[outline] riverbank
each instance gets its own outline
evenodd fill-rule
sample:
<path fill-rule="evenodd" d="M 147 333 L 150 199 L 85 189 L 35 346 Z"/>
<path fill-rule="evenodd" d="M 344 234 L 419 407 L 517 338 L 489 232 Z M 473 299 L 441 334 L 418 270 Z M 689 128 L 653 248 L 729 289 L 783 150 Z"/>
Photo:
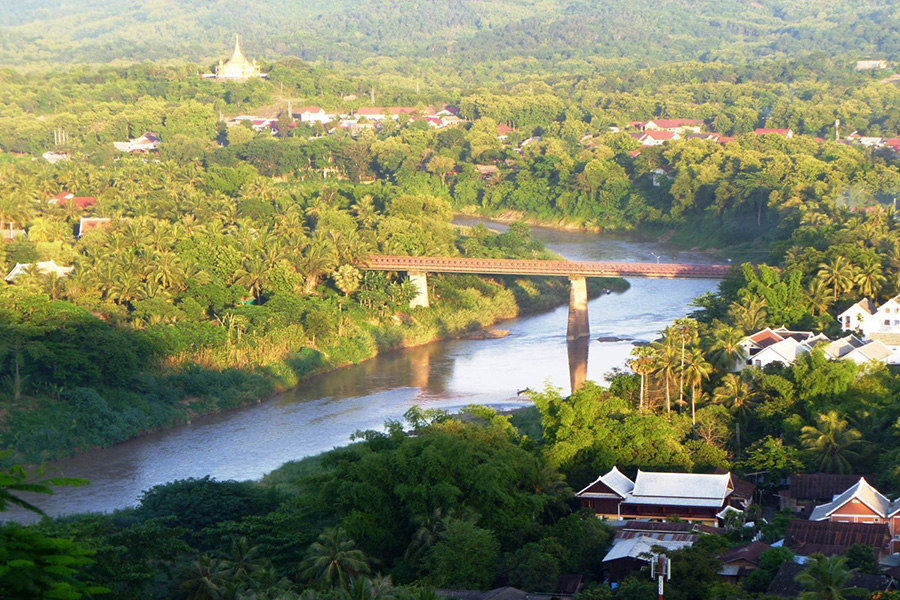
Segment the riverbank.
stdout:
<path fill-rule="evenodd" d="M 687 224 L 677 227 L 658 225 L 642 225 L 627 229 L 613 229 L 588 225 L 582 222 L 568 219 L 539 219 L 517 211 L 508 210 L 490 214 L 483 214 L 478 207 L 468 206 L 461 209 L 455 214 L 455 218 L 482 219 L 492 221 L 506 225 L 516 222 L 524 222 L 530 226 L 575 233 L 604 234 L 616 236 L 624 236 L 635 241 L 652 242 L 677 246 L 694 253 L 703 254 L 722 261 L 730 259 L 732 263 L 751 262 L 759 262 L 769 257 L 770 253 L 769 246 L 771 240 L 760 238 L 753 241 L 729 244 L 727 251 L 723 247 L 717 231 L 693 224 Z"/>
<path fill-rule="evenodd" d="M 475 276 L 451 275 L 432 277 L 435 300 L 430 308 L 394 314 L 374 322 L 361 314 L 340 315 L 336 333 L 312 347 L 302 347 L 278 357 L 249 364 L 216 369 L 209 355 L 175 370 L 145 373 L 135 390 L 124 391 L 113 388 L 73 388 L 53 397 L 26 398 L 30 408 L 11 411 L 7 416 L 0 443 L 15 452 L 6 460 L 38 463 L 80 454 L 188 423 L 201 416 L 221 413 L 265 400 L 296 387 L 311 378 L 371 359 L 384 352 L 425 345 L 437 341 L 464 337 L 506 319 L 540 312 L 566 304 L 570 292 L 564 279 L 501 277 L 483 279 Z M 626 291 L 629 283 L 620 279 L 592 280 L 589 292 L 594 298 L 605 290 Z M 242 347 L 226 349 L 236 359 L 245 359 L 258 344 L 246 338 Z"/>

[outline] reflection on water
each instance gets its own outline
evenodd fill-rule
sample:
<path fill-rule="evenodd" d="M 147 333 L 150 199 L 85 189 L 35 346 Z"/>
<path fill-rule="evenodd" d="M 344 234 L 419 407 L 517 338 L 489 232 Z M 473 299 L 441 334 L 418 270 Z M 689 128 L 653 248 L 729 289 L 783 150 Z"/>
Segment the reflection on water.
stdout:
<path fill-rule="evenodd" d="M 364 363 L 308 380 L 297 388 L 268 401 L 222 414 L 196 419 L 192 424 L 145 436 L 120 445 L 52 464 L 52 472 L 91 479 L 91 487 L 64 489 L 54 496 L 38 500 L 49 514 L 110 510 L 135 504 L 144 489 L 175 479 L 208 475 L 221 479 L 254 479 L 290 460 L 306 457 L 346 443 L 355 430 L 381 429 L 386 420 L 399 419 L 412 405 L 453 410 L 474 402 L 504 408 L 527 405 L 527 400 L 516 393 L 524 388 L 541 389 L 547 384 L 566 390 L 586 379 L 601 380 L 612 368 L 623 367 L 633 346 L 629 342 L 597 343 L 597 336 L 615 336 L 632 340 L 652 340 L 657 331 L 685 313 L 692 298 L 716 288 L 713 281 L 632 279 L 628 292 L 602 296 L 589 302 L 590 329 L 595 337 L 574 348 L 566 343 L 567 305 L 546 313 L 503 323 L 511 335 L 500 339 L 447 341 L 383 355 Z M 655 260 L 687 262 L 710 262 L 707 256 L 676 251 L 661 244 L 585 234 L 535 229 L 535 236 L 566 257 L 575 260 Z"/>
<path fill-rule="evenodd" d="M 570 382 L 570 389 L 572 393 L 582 388 L 587 378 L 587 368 L 589 352 L 589 348 L 591 341 L 589 337 L 576 340 L 567 341 L 567 352 Z"/>

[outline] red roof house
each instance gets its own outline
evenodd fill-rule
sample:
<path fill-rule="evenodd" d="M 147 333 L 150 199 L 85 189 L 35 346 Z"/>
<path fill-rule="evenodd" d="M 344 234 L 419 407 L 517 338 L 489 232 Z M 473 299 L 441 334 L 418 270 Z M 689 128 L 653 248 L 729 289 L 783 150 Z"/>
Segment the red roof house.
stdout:
<path fill-rule="evenodd" d="M 792 130 L 790 129 L 764 128 L 757 128 L 754 132 L 758 135 L 766 135 L 770 134 L 779 135 L 788 138 L 792 138 L 794 134 Z"/>

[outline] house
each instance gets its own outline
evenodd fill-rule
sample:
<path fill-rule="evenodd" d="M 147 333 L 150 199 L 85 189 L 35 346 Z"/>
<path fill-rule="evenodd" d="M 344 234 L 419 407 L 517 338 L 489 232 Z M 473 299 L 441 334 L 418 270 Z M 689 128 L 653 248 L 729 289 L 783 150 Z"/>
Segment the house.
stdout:
<path fill-rule="evenodd" d="M 846 354 L 842 358 L 846 360 L 851 360 L 859 364 L 866 364 L 872 361 L 896 364 L 895 351 L 890 348 L 880 341 L 870 341 Z M 897 336 L 900 334 L 886 334 Z"/>
<path fill-rule="evenodd" d="M 720 134 L 712 132 L 714 133 L 690 133 L 685 136 L 685 139 L 717 142 L 722 137 Z"/>
<path fill-rule="evenodd" d="M 863 324 L 867 322 L 878 310 L 875 304 L 867 298 L 864 298 L 859 301 L 838 315 L 837 319 L 844 330 L 853 331 L 862 331 Z"/>
<path fill-rule="evenodd" d="M 798 598 L 806 589 L 801 583 L 796 581 L 796 577 L 806 569 L 806 565 L 791 561 L 786 561 L 772 579 L 765 595 L 786 598 Z M 849 587 L 862 588 L 870 592 L 885 591 L 894 588 L 891 578 L 883 575 L 875 575 L 853 572 L 847 586 Z"/>
<path fill-rule="evenodd" d="M 804 516 L 808 516 L 816 505 L 829 502 L 855 484 L 859 479 L 860 475 L 832 474 L 817 473 L 819 474 L 795 474 L 790 476 L 787 489 L 779 492 L 780 500 L 780 510 L 789 509 Z"/>
<path fill-rule="evenodd" d="M 660 187 L 663 181 L 675 179 L 670 174 L 672 168 L 668 165 L 664 165 L 655 169 L 651 172 L 652 178 L 652 185 L 655 187 Z"/>
<path fill-rule="evenodd" d="M 508 138 L 509 134 L 515 132 L 516 130 L 503 123 L 499 123 L 497 127 L 497 136 L 499 140 L 504 141 Z"/>
<path fill-rule="evenodd" d="M 820 522 L 886 525 L 890 536 L 890 551 L 895 552 L 900 550 L 900 500 L 891 501 L 867 482 L 865 478 L 860 477 L 857 482 L 835 497 L 830 502 L 816 506 L 809 517 L 810 521 Z"/>
<path fill-rule="evenodd" d="M 681 136 L 676 132 L 659 130 L 651 130 L 644 133 L 637 138 L 641 145 L 646 146 L 660 146 L 670 141 L 680 139 Z"/>
<path fill-rule="evenodd" d="M 854 69 L 857 71 L 884 70 L 889 68 L 888 61 L 884 60 L 861 60 L 856 62 Z"/>
<path fill-rule="evenodd" d="M 499 168 L 495 165 L 474 165 L 475 170 L 480 175 L 481 179 L 491 179 L 499 174 Z"/>
<path fill-rule="evenodd" d="M 794 519 L 789 521 L 783 544 L 797 555 L 804 556 L 819 553 L 829 556 L 842 555 L 852 546 L 861 544 L 873 547 L 881 555 L 887 550 L 890 537 L 887 523 L 852 523 L 836 521 L 817 521 Z"/>
<path fill-rule="evenodd" d="M 735 584 L 758 568 L 761 554 L 766 550 L 770 548 L 770 544 L 760 541 L 753 542 L 733 549 L 726 553 L 719 556 L 719 559 L 722 564 L 722 568 L 719 573 L 722 578 L 731 583 Z"/>
<path fill-rule="evenodd" d="M 884 145 L 884 138 L 879 137 L 875 136 L 860 136 L 856 140 L 858 144 L 868 147 L 880 147 Z"/>
<path fill-rule="evenodd" d="M 25 236 L 25 229 L 16 229 L 11 221 L 7 227 L 0 231 L 0 240 L 5 241 L 11 241 Z"/>
<path fill-rule="evenodd" d="M 642 128 L 644 132 L 656 130 L 672 132 L 680 134 L 684 134 L 688 132 L 699 133 L 703 125 L 703 121 L 698 119 L 657 119 L 644 122 Z"/>
<path fill-rule="evenodd" d="M 756 135 L 778 135 L 789 139 L 794 136 L 794 132 L 790 129 L 764 128 L 757 128 L 755 131 Z"/>
<path fill-rule="evenodd" d="M 326 113 L 322 107 L 316 106 L 305 106 L 300 108 L 298 113 L 294 114 L 298 116 L 301 123 L 320 123 L 324 125 L 334 120 L 335 115 Z"/>
<path fill-rule="evenodd" d="M 94 217 L 90 218 L 82 217 L 79 222 L 78 232 L 76 237 L 80 238 L 90 230 L 103 228 L 109 225 L 113 221 L 109 218 L 104 218 Z"/>
<path fill-rule="evenodd" d="M 52 260 L 35 263 L 17 263 L 15 266 L 5 278 L 6 281 L 11 283 L 15 281 L 20 277 L 28 273 L 33 269 L 35 269 L 42 274 L 48 275 L 54 273 L 59 277 L 63 277 L 69 275 L 74 269 L 74 267 L 67 267 L 58 265 Z"/>
<path fill-rule="evenodd" d="M 884 141 L 884 146 L 889 148 L 895 151 L 900 151 L 900 138 L 886 138 Z"/>
<path fill-rule="evenodd" d="M 89 207 L 97 205 L 97 197 L 76 197 L 71 192 L 63 191 L 48 199 L 48 204 L 53 205 L 58 205 L 64 208 L 70 202 L 74 205 L 83 210 Z"/>
<path fill-rule="evenodd" d="M 824 347 L 824 352 L 826 356 L 832 359 L 839 359 L 844 357 L 852 351 L 865 345 L 865 343 L 852 334 L 846 336 L 833 341 Z"/>
<path fill-rule="evenodd" d="M 48 151 L 41 155 L 44 160 L 53 165 L 71 160 L 71 156 L 67 152 L 62 152 Z"/>
<path fill-rule="evenodd" d="M 652 559 L 652 554 L 661 550 L 670 552 L 689 547 L 693 545 L 696 535 L 689 540 L 669 540 L 648 536 L 639 536 L 626 539 L 614 540 L 612 546 L 602 560 L 606 576 L 611 583 L 616 583 L 622 581 L 631 573 L 648 565 Z"/>
<path fill-rule="evenodd" d="M 148 132 L 137 138 L 124 142 L 114 142 L 113 145 L 119 151 L 131 154 L 135 154 L 146 153 L 157 150 L 160 142 L 159 137 L 153 133 Z"/>
<path fill-rule="evenodd" d="M 239 36 L 235 35 L 235 46 L 231 57 L 225 62 L 220 60 L 213 73 L 202 74 L 202 78 L 222 80 L 243 80 L 253 78 L 267 78 L 267 74 L 262 73 L 261 69 L 255 60 L 251 62 L 243 55 L 240 45 Z"/>
<path fill-rule="evenodd" d="M 385 107 L 360 107 L 355 113 L 356 117 L 361 118 L 365 118 L 371 120 L 383 120 L 389 117 Z"/>
<path fill-rule="evenodd" d="M 675 516 L 688 521 L 717 525 L 723 510 L 728 506 L 742 511 L 748 504 L 748 500 L 734 496 L 735 484 L 731 473 L 713 474 L 638 472 L 634 482 L 614 467 L 610 471 L 577 493 L 582 507 L 593 510 L 598 516 L 610 519 L 652 519 L 664 520 L 668 517 Z"/>

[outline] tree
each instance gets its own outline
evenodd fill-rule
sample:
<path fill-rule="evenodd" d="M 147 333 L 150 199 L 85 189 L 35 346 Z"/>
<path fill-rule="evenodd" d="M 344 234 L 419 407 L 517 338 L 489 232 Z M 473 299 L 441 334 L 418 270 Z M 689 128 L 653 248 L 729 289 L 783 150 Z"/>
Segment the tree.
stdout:
<path fill-rule="evenodd" d="M 221 592 L 231 577 L 232 571 L 227 565 L 215 558 L 205 555 L 197 559 L 192 565 L 189 576 L 181 583 L 181 588 L 187 592 L 189 600 L 218 600 L 222 596 Z"/>
<path fill-rule="evenodd" d="M 859 444 L 863 435 L 857 430 L 849 427 L 848 421 L 839 415 L 837 411 L 832 410 L 824 414 L 819 414 L 816 418 L 816 426 L 808 425 L 803 427 L 801 431 L 801 441 L 804 446 L 817 461 L 817 468 L 824 472 L 851 473 L 853 469 L 850 460 L 858 455 L 854 450 Z"/>
<path fill-rule="evenodd" d="M 698 326 L 695 320 L 688 318 L 680 318 L 675 320 L 672 330 L 677 340 L 681 346 L 681 358 L 679 374 L 680 375 L 679 390 L 679 406 L 684 404 L 685 358 L 686 345 L 693 343 L 696 339 L 698 330 Z"/>
<path fill-rule="evenodd" d="M 461 589 L 487 589 L 495 580 L 500 553 L 500 544 L 493 532 L 479 527 L 468 521 L 453 519 L 448 522 L 439 542 L 430 549 L 425 561 L 430 573 L 429 580 L 434 586 Z"/>
<path fill-rule="evenodd" d="M 362 277 L 358 269 L 351 265 L 347 264 L 341 266 L 332 274 L 335 284 L 339 290 L 347 296 L 351 295 L 359 289 Z"/>
<path fill-rule="evenodd" d="M 735 418 L 735 440 L 737 453 L 740 454 L 741 448 L 741 424 L 745 422 L 755 399 L 749 383 L 739 375 L 730 372 L 722 380 L 722 384 L 715 389 L 713 395 L 713 400 L 724 405 Z"/>
<path fill-rule="evenodd" d="M 351 580 L 369 572 L 368 560 L 362 551 L 356 548 L 354 540 L 341 528 L 337 527 L 325 531 L 307 550 L 305 558 L 301 566 L 304 576 L 317 580 L 330 587 L 348 588 Z"/>
<path fill-rule="evenodd" d="M 713 371 L 713 367 L 706 359 L 703 354 L 702 349 L 698 347 L 693 347 L 691 351 L 685 373 L 684 374 L 691 388 L 691 407 L 692 425 L 696 428 L 696 402 L 698 392 L 702 385 L 703 381 L 707 380 Z"/>
<path fill-rule="evenodd" d="M 712 362 L 718 367 L 728 370 L 733 370 L 740 359 L 741 360 L 745 359 L 741 343 L 745 337 L 743 331 L 735 327 L 723 325 L 714 329 L 714 341 L 710 348 Z"/>
<path fill-rule="evenodd" d="M 633 349 L 631 353 L 633 357 L 628 363 L 630 368 L 639 375 L 641 384 L 639 398 L 639 410 L 644 410 L 644 403 L 646 378 L 653 370 L 653 351 L 650 347 L 644 346 L 638 346 Z"/>
<path fill-rule="evenodd" d="M 806 590 L 799 596 L 800 600 L 845 600 L 850 597 L 864 595 L 867 590 L 849 586 L 853 572 L 847 565 L 847 557 L 837 556 L 826 557 L 820 554 L 814 554 L 809 559 L 806 570 L 796 576 L 795 580 L 803 585 Z"/>
<path fill-rule="evenodd" d="M 849 292 L 853 289 L 854 283 L 857 277 L 857 271 L 855 267 L 845 255 L 837 255 L 831 260 L 820 264 L 817 276 L 824 284 L 832 289 L 833 293 L 833 300 L 836 302 L 840 294 Z"/>

